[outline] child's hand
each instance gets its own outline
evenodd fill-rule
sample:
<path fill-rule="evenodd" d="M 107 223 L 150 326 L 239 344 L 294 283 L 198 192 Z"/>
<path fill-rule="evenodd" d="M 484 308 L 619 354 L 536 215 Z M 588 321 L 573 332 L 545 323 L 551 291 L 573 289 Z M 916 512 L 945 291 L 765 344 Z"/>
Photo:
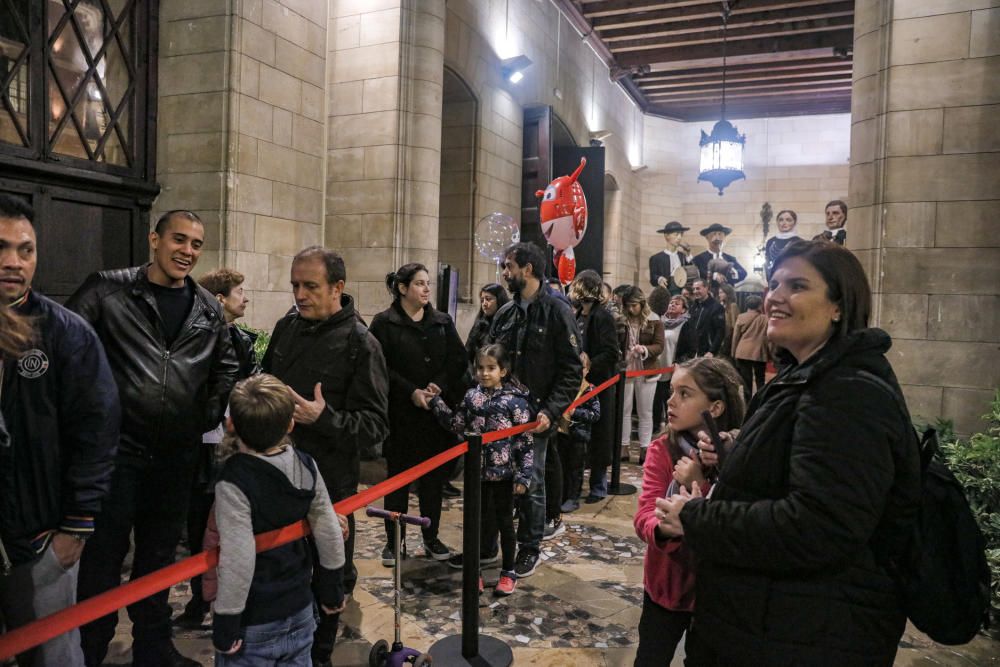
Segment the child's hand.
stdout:
<path fill-rule="evenodd" d="M 336 514 L 342 532 L 343 540 L 346 541 L 350 538 L 350 529 L 347 517 L 340 514 Z"/>
<path fill-rule="evenodd" d="M 431 381 L 426 388 L 426 391 L 432 396 L 436 396 L 441 394 L 442 392 L 441 388 Z"/>
<path fill-rule="evenodd" d="M 237 639 L 229 650 L 221 652 L 226 655 L 233 655 L 237 653 L 241 650 L 243 643 L 243 639 Z"/>
<path fill-rule="evenodd" d="M 513 493 L 516 495 L 524 495 L 527 491 L 527 487 L 523 484 L 515 483 L 513 489 Z"/>
<path fill-rule="evenodd" d="M 683 484 L 689 490 L 694 482 L 701 483 L 705 481 L 705 476 L 704 476 L 701 464 L 688 457 L 683 457 L 675 464 L 674 473 L 674 477 L 679 483 Z"/>

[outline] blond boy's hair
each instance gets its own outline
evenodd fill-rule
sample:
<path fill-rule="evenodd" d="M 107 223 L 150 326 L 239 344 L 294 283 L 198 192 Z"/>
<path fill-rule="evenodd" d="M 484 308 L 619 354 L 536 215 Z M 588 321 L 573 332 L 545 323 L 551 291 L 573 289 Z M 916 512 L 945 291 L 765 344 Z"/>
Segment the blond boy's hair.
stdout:
<path fill-rule="evenodd" d="M 230 415 L 237 435 L 246 446 L 255 451 L 261 452 L 276 446 L 284 440 L 294 412 L 295 405 L 289 387 L 272 375 L 259 374 L 237 383 L 230 396 Z"/>

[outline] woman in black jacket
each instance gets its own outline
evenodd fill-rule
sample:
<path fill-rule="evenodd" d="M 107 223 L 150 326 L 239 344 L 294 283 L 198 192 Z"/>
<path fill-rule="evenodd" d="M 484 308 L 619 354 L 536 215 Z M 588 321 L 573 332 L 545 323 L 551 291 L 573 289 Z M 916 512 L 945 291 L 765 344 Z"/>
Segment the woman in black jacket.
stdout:
<path fill-rule="evenodd" d="M 387 276 L 386 285 L 393 296 L 393 305 L 373 318 L 369 331 L 381 342 L 389 377 L 389 435 L 384 448 L 389 477 L 395 475 L 458 443 L 455 436 L 441 428 L 427 406 L 429 400 L 439 387 L 443 400 L 454 406 L 464 393 L 462 377 L 466 367 L 465 352 L 451 317 L 430 305 L 430 283 L 428 271 L 422 264 L 409 263 Z M 430 527 L 422 530 L 425 554 L 435 560 L 446 560 L 453 554 L 438 538 L 443 486 L 450 468 L 443 465 L 418 480 L 420 514 L 431 519 Z M 408 487 L 404 487 L 385 497 L 385 510 L 403 512 L 407 511 Z M 386 520 L 387 543 L 382 553 L 382 565 L 393 566 L 396 558 L 393 548 L 392 523 Z"/>
<path fill-rule="evenodd" d="M 596 387 L 619 371 L 620 354 L 619 339 L 613 315 L 604 305 L 603 282 L 599 274 L 592 270 L 584 270 L 578 274 L 570 285 L 569 293 L 575 312 L 578 327 L 582 338 L 580 347 L 590 357 L 590 371 L 586 379 Z M 588 501 L 595 502 L 607 495 L 607 468 L 612 463 L 614 427 L 614 389 L 608 389 L 599 394 L 600 418 L 593 426 L 587 452 L 587 462 L 591 471 Z M 563 495 L 566 499 L 562 512 L 571 512 L 579 507 L 580 488 L 565 488 Z M 582 473 L 575 478 L 582 480 Z"/>
<path fill-rule="evenodd" d="M 753 398 L 746 421 L 725 461 L 710 499 L 675 497 L 658 500 L 659 530 L 664 538 L 682 535 L 697 557 L 696 606 L 693 629 L 686 646 L 688 665 L 891 665 L 906 621 L 894 583 L 883 564 L 902 555 L 907 547 L 906 528 L 916 515 L 920 491 L 918 448 L 896 379 L 885 355 L 892 342 L 884 331 L 867 327 L 871 304 L 870 289 L 860 262 L 846 249 L 824 242 L 791 242 L 776 262 L 766 302 L 769 339 L 781 349 L 789 364 Z M 706 464 L 715 460 L 707 439 L 700 443 Z"/>
<path fill-rule="evenodd" d="M 496 283 L 489 283 L 482 287 L 479 294 L 481 308 L 471 328 L 466 340 L 465 346 L 468 363 L 467 384 L 470 387 L 475 385 L 475 363 L 478 350 L 487 343 L 494 315 L 505 304 L 510 300 L 505 288 Z"/>

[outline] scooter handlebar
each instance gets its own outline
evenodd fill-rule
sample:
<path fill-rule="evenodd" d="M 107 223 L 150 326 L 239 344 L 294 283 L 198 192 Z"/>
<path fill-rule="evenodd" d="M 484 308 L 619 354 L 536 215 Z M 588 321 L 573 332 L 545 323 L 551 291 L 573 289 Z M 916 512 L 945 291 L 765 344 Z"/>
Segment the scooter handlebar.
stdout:
<path fill-rule="evenodd" d="M 396 521 L 401 521 L 408 524 L 419 526 L 423 528 L 428 528 L 431 524 L 431 520 L 426 517 L 422 517 L 412 516 L 395 512 L 387 511 L 379 508 L 371 507 L 366 507 L 366 515 L 370 517 L 376 517 Z"/>

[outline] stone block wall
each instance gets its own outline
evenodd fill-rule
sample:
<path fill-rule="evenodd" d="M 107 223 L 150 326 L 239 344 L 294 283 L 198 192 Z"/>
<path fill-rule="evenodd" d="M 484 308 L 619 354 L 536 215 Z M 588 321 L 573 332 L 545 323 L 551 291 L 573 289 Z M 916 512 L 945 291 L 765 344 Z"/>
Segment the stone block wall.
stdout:
<path fill-rule="evenodd" d="M 1000 8 L 992 0 L 859 0 L 856 6 L 850 191 L 854 236 L 848 241 L 866 266 L 875 291 L 877 323 L 894 336 L 890 356 L 916 419 L 931 420 L 941 416 L 953 419 L 959 433 L 981 429 L 980 419 L 1000 382 L 1000 243 L 997 231 L 1000 218 L 1000 157 L 996 118 L 1000 103 Z"/>
<path fill-rule="evenodd" d="M 161 1 L 160 100 L 158 167 L 164 189 L 155 209 L 192 208 L 206 221 L 206 250 L 197 268 L 197 275 L 224 265 L 244 272 L 250 301 L 246 321 L 253 326 L 269 329 L 290 306 L 289 277 L 291 257 L 302 248 L 322 241 L 324 125 L 324 85 L 326 66 L 326 6 L 309 0 L 245 0 L 235 3 L 213 0 L 198 3 L 167 0 Z"/>
<path fill-rule="evenodd" d="M 824 231 L 824 206 L 831 199 L 848 200 L 850 116 L 845 114 L 761 119 L 730 119 L 747 138 L 744 156 L 746 178 L 729 185 L 721 198 L 710 184 L 697 181 L 700 154 L 698 145 L 701 131 L 710 132 L 714 123 L 684 123 L 653 117 L 646 117 L 646 162 L 649 168 L 643 172 L 642 246 L 655 252 L 663 247 L 662 237 L 654 231 L 674 218 L 691 228 L 684 238 L 695 254 L 707 248 L 699 230 L 717 222 L 733 229 L 726 243 L 726 250 L 737 257 L 747 271 L 752 272 L 754 254 L 764 241 L 759 214 L 763 203 L 770 202 L 774 218 L 781 209 L 793 209 L 798 215 L 797 233 L 805 239 Z M 643 263 L 639 271 L 641 285 L 648 286 L 648 252 L 644 250 Z M 777 233 L 776 222 L 772 217 L 769 236 Z M 847 228 L 852 231 L 854 215 L 851 211 Z"/>

